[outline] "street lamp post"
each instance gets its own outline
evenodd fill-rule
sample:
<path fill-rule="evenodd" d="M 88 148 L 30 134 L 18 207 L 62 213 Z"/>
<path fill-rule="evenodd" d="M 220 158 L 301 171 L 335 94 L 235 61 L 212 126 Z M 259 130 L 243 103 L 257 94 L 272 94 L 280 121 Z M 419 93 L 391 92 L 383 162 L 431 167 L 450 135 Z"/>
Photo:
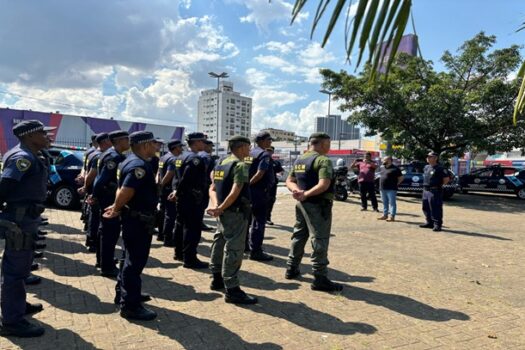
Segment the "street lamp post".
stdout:
<path fill-rule="evenodd" d="M 220 73 L 208 72 L 209 76 L 217 79 L 217 98 L 216 103 L 217 101 L 216 128 L 216 141 L 217 145 L 216 150 L 216 155 L 218 155 L 220 143 L 219 140 L 219 131 L 220 133 L 219 124 L 219 106 L 220 86 L 220 79 L 223 78 L 227 78 L 230 76 L 225 72 Z"/>
<path fill-rule="evenodd" d="M 331 98 L 332 92 L 325 89 L 320 90 L 318 91 L 324 94 L 327 94 L 328 96 L 328 113 L 327 115 L 329 119 L 330 115 L 330 110 Z"/>

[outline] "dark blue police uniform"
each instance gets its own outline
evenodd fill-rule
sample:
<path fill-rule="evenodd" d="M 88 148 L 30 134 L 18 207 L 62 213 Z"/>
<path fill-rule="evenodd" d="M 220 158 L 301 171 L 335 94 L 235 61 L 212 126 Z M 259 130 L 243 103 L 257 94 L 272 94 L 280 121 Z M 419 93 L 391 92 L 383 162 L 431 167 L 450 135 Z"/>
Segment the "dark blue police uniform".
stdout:
<path fill-rule="evenodd" d="M 168 201 L 167 198 L 173 190 L 177 186 L 180 176 L 179 170 L 180 166 L 180 157 L 173 154 L 172 151 L 175 147 L 183 146 L 180 140 L 173 140 L 168 143 L 168 147 L 170 151 L 161 158 L 159 166 L 159 177 L 161 181 L 168 172 L 173 172 L 174 174 L 170 182 L 161 188 L 161 208 L 164 212 L 163 218 L 162 231 L 159 235 L 162 234 L 162 238 L 158 238 L 165 241 L 164 245 L 172 247 L 174 246 L 174 232 L 176 216 L 176 203 L 172 201 Z"/>
<path fill-rule="evenodd" d="M 443 217 L 443 179 L 449 176 L 447 170 L 443 168 L 439 163 L 434 166 L 426 165 L 424 169 L 424 175 L 422 203 L 422 209 L 426 218 L 427 226 L 429 227 L 433 227 L 440 230 L 442 225 Z"/>
<path fill-rule="evenodd" d="M 101 213 L 99 204 L 95 202 L 89 205 L 88 227 L 87 236 L 87 242 L 90 248 L 90 252 L 96 252 L 98 249 L 99 240 L 98 235 L 98 229 L 100 222 L 100 217 Z M 87 174 L 93 169 L 97 168 L 99 156 L 103 153 L 98 149 L 97 149 L 88 156 Z M 87 196 L 92 195 L 93 191 L 93 187 L 89 185 L 86 189 Z"/>
<path fill-rule="evenodd" d="M 3 171 L 1 176 L 2 188 L 2 195 L 1 202 L 5 202 L 6 206 L 0 214 L 0 219 L 16 224 L 19 230 L 10 232 L 3 228 L 1 233 L 5 235 L 6 243 L 1 265 L 0 304 L 2 315 L 2 332 L 9 334 L 21 336 L 38 336 L 44 333 L 44 328 L 30 324 L 23 319 L 26 312 L 26 303 L 25 278 L 29 277 L 33 256 L 34 243 L 38 233 L 38 227 L 41 222 L 41 214 L 45 208 L 43 204 L 46 199 L 48 171 L 47 167 L 40 157 L 23 144 L 19 144 L 5 154 L 2 161 Z M 27 134 L 55 129 L 53 128 L 46 128 L 38 121 L 29 120 L 19 123 L 13 129 L 13 133 L 19 138 Z M 3 187 L 8 185 L 8 191 Z"/>
<path fill-rule="evenodd" d="M 118 152 L 112 147 L 100 155 L 98 163 L 98 173 L 93 188 L 93 196 L 98 202 L 101 209 L 106 208 L 114 203 L 118 185 L 117 180 L 117 172 L 119 164 L 126 159 L 125 155 Z M 116 276 L 117 272 L 114 262 L 114 257 L 116 244 L 120 235 L 121 226 L 120 217 L 108 219 L 101 216 L 98 234 L 100 241 L 100 245 L 97 252 L 100 257 L 100 266 L 102 275 Z M 121 137 L 127 137 L 127 131 L 125 136 Z"/>
<path fill-rule="evenodd" d="M 245 160 L 245 163 L 250 164 L 249 173 L 250 180 L 259 170 L 265 171 L 264 175 L 257 183 L 250 185 L 253 215 L 249 237 L 249 247 L 253 256 L 262 252 L 262 245 L 264 237 L 265 225 L 270 197 L 269 192 L 275 180 L 275 178 L 271 164 L 271 154 L 257 145 L 250 153 L 250 157 Z"/>
<path fill-rule="evenodd" d="M 206 172 L 206 188 L 204 194 L 204 198 L 202 203 L 203 207 L 202 209 L 203 211 L 204 212 L 208 206 L 210 197 L 209 196 L 209 190 L 212 183 L 211 178 L 211 174 L 213 171 L 215 167 L 216 163 L 214 158 L 208 153 L 204 151 L 198 152 L 199 155 L 203 160 L 205 164 Z"/>
<path fill-rule="evenodd" d="M 119 188 L 125 187 L 134 189 L 134 195 L 127 204 L 121 215 L 122 221 L 122 234 L 125 251 L 125 258 L 116 288 L 117 294 L 120 298 L 120 304 L 124 307 L 132 310 L 140 306 L 141 298 L 141 274 L 149 256 L 155 217 L 155 211 L 158 201 L 155 178 L 151 163 L 139 157 L 135 154 L 130 154 L 119 166 L 119 173 L 118 180 Z M 132 144 L 134 133 L 129 136 Z"/>

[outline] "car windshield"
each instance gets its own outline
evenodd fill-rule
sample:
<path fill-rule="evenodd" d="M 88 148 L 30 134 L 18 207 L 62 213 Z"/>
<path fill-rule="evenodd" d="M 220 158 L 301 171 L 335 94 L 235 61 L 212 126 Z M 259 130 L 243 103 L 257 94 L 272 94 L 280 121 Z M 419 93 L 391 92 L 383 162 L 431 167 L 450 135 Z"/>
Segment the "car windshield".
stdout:
<path fill-rule="evenodd" d="M 54 164 L 58 166 L 81 166 L 83 163 L 83 154 L 82 152 L 74 151 L 61 151 L 55 159 L 55 160 Z"/>

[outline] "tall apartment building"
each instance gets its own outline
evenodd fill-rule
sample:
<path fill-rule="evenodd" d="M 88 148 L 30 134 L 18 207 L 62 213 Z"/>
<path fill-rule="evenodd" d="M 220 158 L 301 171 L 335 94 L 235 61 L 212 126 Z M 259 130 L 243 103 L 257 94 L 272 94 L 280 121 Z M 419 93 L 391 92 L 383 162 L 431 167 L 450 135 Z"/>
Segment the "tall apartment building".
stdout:
<path fill-rule="evenodd" d="M 341 115 L 330 115 L 329 117 L 321 116 L 316 118 L 315 132 L 325 132 L 330 136 L 332 140 L 352 140 L 360 138 L 360 128 L 358 128 L 354 125 L 349 123 L 345 120 L 341 120 Z"/>
<path fill-rule="evenodd" d="M 219 87 L 219 92 L 215 89 L 206 90 L 202 91 L 198 103 L 198 130 L 208 135 L 208 138 L 212 140 L 216 143 L 226 141 L 232 136 L 238 134 L 249 138 L 251 134 L 252 104 L 252 99 L 241 95 L 240 93 L 233 90 L 233 82 L 221 81 Z M 217 107 L 219 111 L 218 124 L 217 126 Z M 217 130 L 219 130 L 218 141 L 217 138 Z"/>

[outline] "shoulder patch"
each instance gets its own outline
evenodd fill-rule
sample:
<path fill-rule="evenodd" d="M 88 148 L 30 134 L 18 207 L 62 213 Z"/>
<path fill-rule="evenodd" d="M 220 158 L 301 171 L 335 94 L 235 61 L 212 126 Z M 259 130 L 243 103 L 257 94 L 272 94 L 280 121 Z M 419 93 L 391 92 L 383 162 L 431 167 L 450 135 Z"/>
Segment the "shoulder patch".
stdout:
<path fill-rule="evenodd" d="M 193 165 L 194 165 L 196 166 L 200 164 L 200 159 L 199 157 L 195 157 L 192 161 Z"/>
<path fill-rule="evenodd" d="M 21 158 L 16 161 L 16 166 L 19 171 L 23 172 L 27 171 L 30 167 L 31 166 L 31 162 L 28 160 L 24 158 Z"/>
<path fill-rule="evenodd" d="M 109 170 L 112 170 L 116 168 L 116 163 L 113 161 L 111 160 L 107 162 L 106 165 Z"/>
<path fill-rule="evenodd" d="M 137 179 L 141 179 L 145 176 L 146 172 L 143 168 L 135 168 L 134 172 L 135 176 Z"/>

